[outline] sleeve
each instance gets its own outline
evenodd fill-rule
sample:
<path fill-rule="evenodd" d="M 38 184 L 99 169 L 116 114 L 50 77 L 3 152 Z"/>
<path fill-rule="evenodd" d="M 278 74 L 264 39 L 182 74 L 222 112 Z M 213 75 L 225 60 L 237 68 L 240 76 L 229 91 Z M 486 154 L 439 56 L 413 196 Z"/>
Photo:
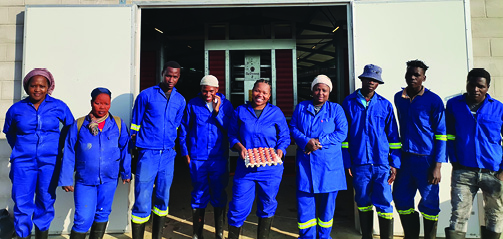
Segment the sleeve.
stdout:
<path fill-rule="evenodd" d="M 219 127 L 223 129 L 225 133 L 228 129 L 228 126 L 233 114 L 234 110 L 232 105 L 228 100 L 224 100 L 222 103 L 221 107 L 222 107 L 219 111 L 219 113 L 214 116 L 216 121 L 217 122 Z"/>
<path fill-rule="evenodd" d="M 322 146 L 329 145 L 333 145 L 341 143 L 346 139 L 348 130 L 348 125 L 344 111 L 341 106 L 340 106 L 336 104 L 335 111 L 335 116 L 334 120 L 335 128 L 334 132 L 331 133 L 323 136 L 324 137 L 319 138 L 320 143 Z"/>
<path fill-rule="evenodd" d="M 351 158 L 349 150 L 349 141 L 350 137 L 349 136 L 349 132 L 351 121 L 351 119 L 347 103 L 347 101 L 344 101 L 343 104 L 343 109 L 345 114 L 348 130 L 348 132 L 346 138 L 342 143 L 341 145 L 342 149 L 343 162 L 345 170 L 346 169 L 351 168 Z"/>
<path fill-rule="evenodd" d="M 239 137 L 239 123 L 238 110 L 240 109 L 236 109 L 232 115 L 232 117 L 230 121 L 228 132 L 228 136 L 230 145 L 230 148 L 233 149 L 233 147 L 235 144 L 240 142 Z"/>
<path fill-rule="evenodd" d="M 436 162 L 445 163 L 447 162 L 446 152 L 447 138 L 446 130 L 445 115 L 445 109 L 443 103 L 441 99 L 437 99 L 434 110 L 431 120 L 432 120 L 431 124 L 434 131 L 435 136 L 434 145 L 434 155 Z"/>
<path fill-rule="evenodd" d="M 120 173 L 122 180 L 131 179 L 131 155 L 129 151 L 129 144 L 130 136 L 127 129 L 127 125 L 121 119 L 121 130 L 118 144 L 120 151 Z"/>
<path fill-rule="evenodd" d="M 182 104 L 181 105 L 177 111 L 177 112 L 174 123 L 177 127 L 177 130 L 180 125 L 183 117 L 186 106 L 186 102 L 184 97 L 179 94 L 180 98 Z"/>
<path fill-rule="evenodd" d="M 14 148 L 17 136 L 16 133 L 16 125 L 13 116 L 12 107 L 7 111 L 4 124 L 3 131 L 5 134 L 8 142 L 12 150 Z"/>
<path fill-rule="evenodd" d="M 299 103 L 296 107 L 291 119 L 290 124 L 290 130 L 291 134 L 299 148 L 304 149 L 305 149 L 308 142 L 309 142 L 310 138 L 308 137 L 300 130 L 302 127 L 301 123 L 299 119 L 301 115 L 302 107 Z"/>
<path fill-rule="evenodd" d="M 388 102 L 388 113 L 389 111 L 386 121 L 386 135 L 388 140 L 389 146 L 389 165 L 395 168 L 400 168 L 401 144 L 401 142 L 399 136 L 397 123 L 394 112 L 393 107 L 390 102 L 389 104 Z"/>
<path fill-rule="evenodd" d="M 277 143 L 276 148 L 281 150 L 285 153 L 283 154 L 286 155 L 286 150 L 288 146 L 289 146 L 291 141 L 290 138 L 290 134 L 288 126 L 286 119 L 284 115 L 278 107 L 277 110 L 277 115 L 276 119 L 278 120 L 277 125 L 278 135 L 278 139 Z"/>
<path fill-rule="evenodd" d="M 78 137 L 78 131 L 76 121 L 70 127 L 66 136 L 64 143 L 64 151 L 62 159 L 61 169 L 59 179 L 58 186 L 73 186 L 73 174 L 75 170 L 75 163 L 76 157 L 75 148 Z"/>
<path fill-rule="evenodd" d="M 192 111 L 191 104 L 188 104 L 182 118 L 181 124 L 181 128 L 179 138 L 180 147 L 181 155 L 184 156 L 189 155 L 188 149 L 187 146 L 187 137 L 193 124 L 192 123 Z"/>
<path fill-rule="evenodd" d="M 71 111 L 67 105 L 63 103 L 64 105 L 64 117 L 62 121 L 65 126 L 69 126 L 73 124 L 75 120 L 75 119 Z"/>
<path fill-rule="evenodd" d="M 146 107 L 146 102 L 144 94 L 142 94 L 143 92 L 138 95 L 138 96 L 135 101 L 134 107 L 133 108 L 131 126 L 131 134 L 137 134 L 140 129 Z"/>
<path fill-rule="evenodd" d="M 452 112 L 452 102 L 451 100 L 447 102 L 447 105 L 445 113 L 446 128 L 447 138 L 447 152 L 449 160 L 452 163 L 458 162 L 458 160 L 456 156 L 456 151 L 455 146 L 456 134 L 455 129 L 456 121 L 454 116 Z"/>

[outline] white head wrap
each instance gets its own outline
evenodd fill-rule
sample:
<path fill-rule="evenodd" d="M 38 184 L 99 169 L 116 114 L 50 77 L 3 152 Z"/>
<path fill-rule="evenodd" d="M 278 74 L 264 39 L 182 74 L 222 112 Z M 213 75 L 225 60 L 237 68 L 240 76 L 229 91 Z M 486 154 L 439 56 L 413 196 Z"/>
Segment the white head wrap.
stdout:
<path fill-rule="evenodd" d="M 311 85 L 311 91 L 313 91 L 314 86 L 317 84 L 321 83 L 326 84 L 329 88 L 331 93 L 332 89 L 332 84 L 331 80 L 328 76 L 324 75 L 318 75 L 313 81 Z"/>
<path fill-rule="evenodd" d="M 200 85 L 202 86 L 206 86 L 219 87 L 219 83 L 217 78 L 215 76 L 211 75 L 205 75 L 201 80 Z"/>

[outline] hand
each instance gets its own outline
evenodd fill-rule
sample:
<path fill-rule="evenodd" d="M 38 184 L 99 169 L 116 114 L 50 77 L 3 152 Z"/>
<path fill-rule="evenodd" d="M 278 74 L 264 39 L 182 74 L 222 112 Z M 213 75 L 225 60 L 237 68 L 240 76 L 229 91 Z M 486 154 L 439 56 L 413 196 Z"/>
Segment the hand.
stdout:
<path fill-rule="evenodd" d="M 74 187 L 72 186 L 62 186 L 62 189 L 66 192 L 74 192 Z"/>
<path fill-rule="evenodd" d="M 309 155 L 312 152 L 322 148 L 322 146 L 319 141 L 318 139 L 312 138 L 308 141 L 304 152 Z"/>
<path fill-rule="evenodd" d="M 348 168 L 348 174 L 352 177 L 353 177 L 352 173 L 351 168 Z"/>
<path fill-rule="evenodd" d="M 283 158 L 284 153 L 283 152 L 281 149 L 278 149 L 277 152 L 277 154 L 279 158 Z"/>
<path fill-rule="evenodd" d="M 123 179 L 123 184 L 130 183 L 131 179 Z"/>
<path fill-rule="evenodd" d="M 433 167 L 429 173 L 428 178 L 428 183 L 431 184 L 435 185 L 440 183 L 441 179 L 441 164 L 443 163 L 439 163 L 437 162 L 435 166 L 436 167 Z"/>
<path fill-rule="evenodd" d="M 390 176 L 388 180 L 388 184 L 390 185 L 392 184 L 396 177 L 397 169 L 393 167 L 390 167 Z"/>
<path fill-rule="evenodd" d="M 232 147 L 237 151 L 238 151 L 240 157 L 244 160 L 245 160 L 247 152 L 246 148 L 239 142 L 237 143 Z"/>
<path fill-rule="evenodd" d="M 500 173 L 496 174 L 496 177 L 501 181 L 503 181 L 503 172 L 498 172 Z"/>
<path fill-rule="evenodd" d="M 191 159 L 189 155 L 187 155 L 185 156 L 187 164 L 190 165 L 190 163 Z"/>
<path fill-rule="evenodd" d="M 217 95 L 215 95 L 214 100 L 217 100 L 216 104 L 213 100 L 213 108 L 215 113 L 218 114 L 221 103 L 221 97 Z"/>
<path fill-rule="evenodd" d="M 136 134 L 132 134 L 131 136 L 131 140 L 134 142 L 136 139 Z"/>

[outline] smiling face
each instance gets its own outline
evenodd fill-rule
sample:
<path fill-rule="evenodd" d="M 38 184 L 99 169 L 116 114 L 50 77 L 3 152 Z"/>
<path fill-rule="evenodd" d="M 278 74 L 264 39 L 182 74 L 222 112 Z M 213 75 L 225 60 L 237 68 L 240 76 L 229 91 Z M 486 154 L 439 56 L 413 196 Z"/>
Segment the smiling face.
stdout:
<path fill-rule="evenodd" d="M 163 73 L 163 79 L 162 86 L 163 84 L 163 89 L 168 92 L 172 90 L 174 88 L 178 81 L 180 76 L 180 68 L 167 67 Z"/>
<path fill-rule="evenodd" d="M 206 86 L 201 86 L 201 97 L 204 101 L 208 103 L 208 102 L 212 102 L 214 100 L 215 96 L 218 91 L 219 88 L 217 87 L 210 86 L 204 85 Z"/>
<path fill-rule="evenodd" d="M 101 93 L 93 100 L 91 100 L 92 111 L 90 112 L 97 118 L 101 118 L 105 116 L 108 112 L 110 108 L 110 106 L 111 100 L 109 95 L 105 93 Z"/>
<path fill-rule="evenodd" d="M 267 103 L 270 98 L 271 94 L 271 88 L 269 84 L 262 82 L 258 82 L 255 86 L 252 91 L 252 105 L 254 109 L 263 109 Z"/>
<path fill-rule="evenodd" d="M 317 84 L 313 87 L 313 104 L 316 105 L 321 105 L 325 103 L 328 100 L 330 92 L 330 89 L 328 85 L 321 83 Z"/>
<path fill-rule="evenodd" d="M 466 88 L 468 97 L 470 101 L 477 103 L 481 103 L 485 98 L 489 88 L 486 78 L 482 77 L 470 77 L 467 82 Z"/>
<path fill-rule="evenodd" d="M 31 102 L 35 104 L 37 103 L 41 103 L 45 98 L 47 94 L 49 85 L 48 86 L 48 81 L 45 77 L 38 75 L 33 77 L 29 80 L 27 93 L 29 96 Z"/>
<path fill-rule="evenodd" d="M 414 66 L 412 66 L 407 68 L 407 71 L 405 75 L 406 82 L 409 88 L 410 88 L 417 92 L 421 90 L 423 82 L 424 82 L 426 78 L 425 73 L 423 68 Z"/>

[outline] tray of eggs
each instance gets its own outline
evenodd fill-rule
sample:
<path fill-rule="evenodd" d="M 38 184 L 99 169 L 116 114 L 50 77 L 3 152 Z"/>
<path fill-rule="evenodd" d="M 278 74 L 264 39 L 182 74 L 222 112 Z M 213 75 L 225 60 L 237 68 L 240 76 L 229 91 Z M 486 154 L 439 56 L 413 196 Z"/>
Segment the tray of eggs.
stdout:
<path fill-rule="evenodd" d="M 282 161 L 276 153 L 275 149 L 273 148 L 268 148 L 258 147 L 260 148 L 247 149 L 247 152 L 245 160 L 245 166 L 248 167 L 252 167 L 271 166 L 280 164 L 284 163 Z"/>

